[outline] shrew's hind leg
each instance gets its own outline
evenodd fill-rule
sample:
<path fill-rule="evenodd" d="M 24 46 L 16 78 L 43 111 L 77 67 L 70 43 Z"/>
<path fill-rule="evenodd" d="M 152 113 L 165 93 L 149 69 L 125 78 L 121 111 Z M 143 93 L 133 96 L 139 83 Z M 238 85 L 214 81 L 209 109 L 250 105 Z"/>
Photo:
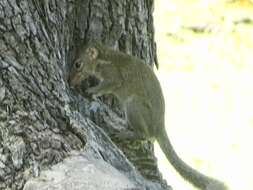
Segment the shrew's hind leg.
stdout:
<path fill-rule="evenodd" d="M 116 135 L 119 139 L 140 140 L 145 140 L 152 136 L 151 135 L 150 127 L 152 124 L 152 117 L 150 107 L 147 102 L 144 102 L 143 99 L 135 96 L 128 100 L 126 104 L 125 111 L 127 121 L 133 131 L 123 131 Z"/>

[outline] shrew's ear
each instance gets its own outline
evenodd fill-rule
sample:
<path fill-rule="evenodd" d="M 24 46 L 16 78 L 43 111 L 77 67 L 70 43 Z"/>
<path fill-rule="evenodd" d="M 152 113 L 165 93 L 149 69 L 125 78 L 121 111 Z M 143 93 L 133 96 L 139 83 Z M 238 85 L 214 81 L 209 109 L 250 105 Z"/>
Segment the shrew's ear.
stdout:
<path fill-rule="evenodd" d="M 86 49 L 86 53 L 91 60 L 95 60 L 98 56 L 98 52 L 99 53 L 97 49 L 98 48 L 93 47 L 89 47 Z"/>

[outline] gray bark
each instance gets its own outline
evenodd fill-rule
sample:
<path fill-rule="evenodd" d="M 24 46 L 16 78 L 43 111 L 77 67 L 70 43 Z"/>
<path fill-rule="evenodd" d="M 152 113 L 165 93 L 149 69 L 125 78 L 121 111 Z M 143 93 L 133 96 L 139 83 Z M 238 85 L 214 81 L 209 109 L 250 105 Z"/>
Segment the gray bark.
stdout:
<path fill-rule="evenodd" d="M 70 90 L 66 80 L 69 66 L 78 47 L 83 43 L 92 39 L 99 40 L 112 47 L 144 59 L 148 64 L 157 63 L 152 16 L 153 0 L 142 0 L 138 1 L 126 0 L 45 0 L 0 0 L 0 7 L 0 189 L 22 189 L 27 181 L 26 189 L 38 189 L 36 185 L 31 187 L 31 178 L 36 177 L 57 163 L 61 164 L 64 158 L 73 157 L 72 152 L 77 151 L 81 154 L 88 156 L 88 160 L 97 160 L 108 164 L 126 177 L 136 189 L 170 189 L 161 179 L 153 152 L 153 145 L 148 142 L 134 142 L 130 144 L 122 142 L 112 142 L 108 136 L 111 131 L 126 127 L 124 119 L 113 98 L 107 97 L 102 99 L 106 104 L 99 102 L 94 102 Z M 81 161 L 77 163 L 88 163 Z M 96 162 L 92 163 L 96 166 Z"/>

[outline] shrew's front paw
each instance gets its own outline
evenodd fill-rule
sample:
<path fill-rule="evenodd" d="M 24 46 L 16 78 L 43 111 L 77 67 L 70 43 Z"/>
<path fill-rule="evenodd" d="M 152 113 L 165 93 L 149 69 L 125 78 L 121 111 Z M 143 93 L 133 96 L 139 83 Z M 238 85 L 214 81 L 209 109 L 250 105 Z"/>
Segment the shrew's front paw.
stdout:
<path fill-rule="evenodd" d="M 92 88 L 89 88 L 86 90 L 88 94 L 91 94 L 93 99 L 97 99 L 98 97 L 102 95 L 99 91 L 99 89 L 95 87 L 90 87 Z"/>
<path fill-rule="evenodd" d="M 95 87 L 91 87 L 87 89 L 86 92 L 90 94 L 94 94 L 97 93 L 97 88 Z"/>

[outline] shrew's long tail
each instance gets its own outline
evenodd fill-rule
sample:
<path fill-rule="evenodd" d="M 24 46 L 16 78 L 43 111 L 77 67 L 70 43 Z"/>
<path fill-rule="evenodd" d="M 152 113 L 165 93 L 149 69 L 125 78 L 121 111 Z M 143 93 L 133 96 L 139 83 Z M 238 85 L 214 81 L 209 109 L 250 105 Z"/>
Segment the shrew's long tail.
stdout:
<path fill-rule="evenodd" d="M 167 158 L 171 164 L 183 178 L 191 183 L 198 188 L 202 190 L 225 190 L 227 189 L 225 185 L 221 182 L 205 175 L 192 168 L 183 161 L 177 154 L 174 150 L 165 130 L 161 131 L 157 138 L 157 140 L 160 146 Z"/>

